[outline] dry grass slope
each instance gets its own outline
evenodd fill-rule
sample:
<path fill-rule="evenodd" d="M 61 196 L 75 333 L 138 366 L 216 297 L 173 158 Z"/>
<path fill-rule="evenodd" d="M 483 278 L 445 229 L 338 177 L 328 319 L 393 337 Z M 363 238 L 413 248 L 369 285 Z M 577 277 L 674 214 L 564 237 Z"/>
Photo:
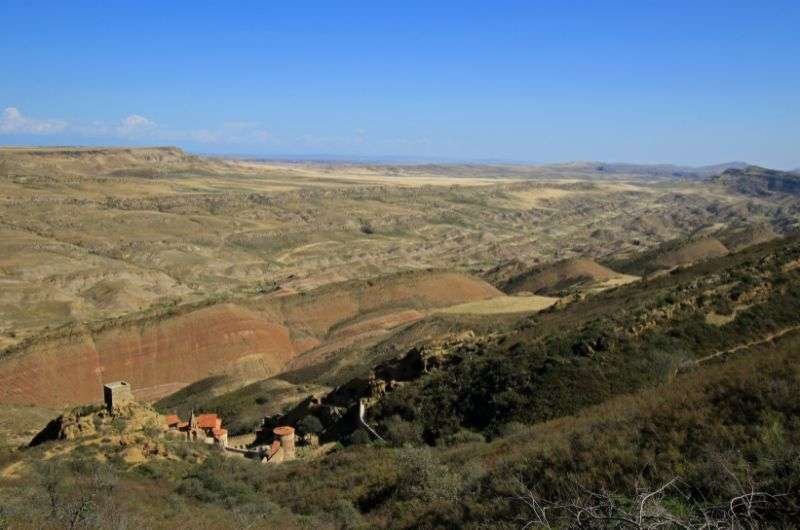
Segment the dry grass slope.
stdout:
<path fill-rule="evenodd" d="M 475 302 L 469 302 L 453 306 L 440 310 L 441 313 L 450 314 L 483 315 L 496 314 L 521 313 L 534 313 L 550 307 L 558 301 L 559 298 L 531 295 L 529 296 L 503 296 Z"/>

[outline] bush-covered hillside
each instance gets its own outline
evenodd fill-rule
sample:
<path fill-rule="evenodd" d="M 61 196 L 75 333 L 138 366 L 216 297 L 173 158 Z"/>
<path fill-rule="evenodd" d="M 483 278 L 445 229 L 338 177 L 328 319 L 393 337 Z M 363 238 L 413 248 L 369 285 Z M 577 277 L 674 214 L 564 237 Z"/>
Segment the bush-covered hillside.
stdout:
<path fill-rule="evenodd" d="M 517 424 L 489 443 L 463 432 L 436 447 L 385 447 L 365 445 L 339 449 L 325 458 L 271 467 L 209 454 L 187 454 L 185 459 L 155 461 L 132 467 L 119 460 L 96 461 L 91 450 L 72 451 L 38 463 L 58 446 L 44 444 L 24 455 L 26 472 L 2 483 L 3 518 L 10 527 L 64 527 L 68 517 L 77 517 L 77 527 L 138 527 L 166 528 L 186 524 L 213 524 L 219 528 L 269 528 L 278 523 L 288 528 L 519 528 L 528 522 L 578 528 L 634 528 L 638 516 L 647 524 L 672 520 L 695 528 L 706 518 L 715 520 L 719 527 L 791 528 L 800 513 L 800 407 L 796 398 L 800 388 L 800 335 L 788 334 L 773 345 L 755 347 L 720 365 L 707 366 L 644 392 L 618 397 L 574 415 L 528 426 Z"/>
<path fill-rule="evenodd" d="M 369 413 L 388 433 L 402 432 L 402 441 L 434 443 L 465 428 L 491 437 L 503 432 L 504 425 L 517 422 L 534 423 L 570 414 L 618 395 L 631 392 L 669 380 L 679 370 L 690 368 L 694 362 L 749 342 L 755 342 L 800 324 L 800 275 L 793 265 L 800 256 L 800 245 L 796 241 L 768 244 L 738 256 L 719 259 L 703 268 L 684 270 L 658 280 L 595 297 L 592 301 L 576 303 L 562 311 L 520 324 L 517 329 L 485 343 L 483 349 L 454 351 L 448 370 L 439 370 L 388 393 Z M 723 317 L 724 324 L 712 317 Z"/>

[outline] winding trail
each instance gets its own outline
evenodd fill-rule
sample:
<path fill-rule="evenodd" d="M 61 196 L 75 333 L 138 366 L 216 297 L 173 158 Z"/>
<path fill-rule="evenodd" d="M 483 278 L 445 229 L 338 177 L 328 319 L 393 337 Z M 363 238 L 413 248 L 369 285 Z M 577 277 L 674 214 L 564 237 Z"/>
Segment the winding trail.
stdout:
<path fill-rule="evenodd" d="M 372 427 L 368 425 L 365 419 L 365 406 L 362 398 L 359 401 L 359 406 L 358 417 L 360 425 L 364 427 L 369 433 L 382 442 L 386 442 Z"/>
<path fill-rule="evenodd" d="M 791 332 L 800 330 L 800 325 L 794 325 L 770 334 L 763 338 L 738 345 L 734 347 L 718 351 L 714 353 L 695 360 L 683 362 L 677 369 L 675 373 L 679 374 L 704 364 L 709 361 L 719 358 L 759 345 L 776 340 Z"/>

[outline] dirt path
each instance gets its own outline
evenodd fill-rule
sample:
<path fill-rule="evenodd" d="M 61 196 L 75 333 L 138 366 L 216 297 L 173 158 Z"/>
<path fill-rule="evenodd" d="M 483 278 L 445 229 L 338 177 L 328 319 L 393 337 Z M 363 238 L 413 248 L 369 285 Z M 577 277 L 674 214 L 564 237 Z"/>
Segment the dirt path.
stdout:
<path fill-rule="evenodd" d="M 763 338 L 738 345 L 734 347 L 719 351 L 704 357 L 695 360 L 682 363 L 677 369 L 677 373 L 681 373 L 715 359 L 726 356 L 751 347 L 773 341 L 791 332 L 800 330 L 800 325 L 794 325 L 770 334 Z"/>

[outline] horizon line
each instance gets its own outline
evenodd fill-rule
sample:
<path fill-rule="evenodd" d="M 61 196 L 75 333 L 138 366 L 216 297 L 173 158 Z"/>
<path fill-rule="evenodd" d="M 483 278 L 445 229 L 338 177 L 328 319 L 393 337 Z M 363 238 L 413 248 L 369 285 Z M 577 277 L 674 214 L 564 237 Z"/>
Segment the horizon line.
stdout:
<path fill-rule="evenodd" d="M 52 145 L 43 144 L 35 145 L 28 144 L 23 145 L 0 145 L 0 150 L 65 149 L 101 149 L 114 150 L 137 149 L 178 149 L 193 155 L 215 158 L 224 158 L 259 161 L 294 162 L 377 164 L 420 165 L 438 164 L 443 165 L 475 165 L 536 166 L 536 167 L 598 164 L 631 166 L 668 167 L 680 169 L 695 169 L 712 168 L 716 166 L 736 165 L 768 167 L 793 172 L 800 171 L 800 167 L 763 165 L 741 160 L 731 160 L 713 163 L 699 164 L 676 162 L 651 162 L 578 158 L 547 162 L 499 157 L 466 158 L 441 156 L 396 155 L 387 154 L 381 155 L 320 153 L 278 153 L 274 154 L 239 152 L 223 152 L 194 149 L 173 144 L 149 145 L 64 144 Z"/>

